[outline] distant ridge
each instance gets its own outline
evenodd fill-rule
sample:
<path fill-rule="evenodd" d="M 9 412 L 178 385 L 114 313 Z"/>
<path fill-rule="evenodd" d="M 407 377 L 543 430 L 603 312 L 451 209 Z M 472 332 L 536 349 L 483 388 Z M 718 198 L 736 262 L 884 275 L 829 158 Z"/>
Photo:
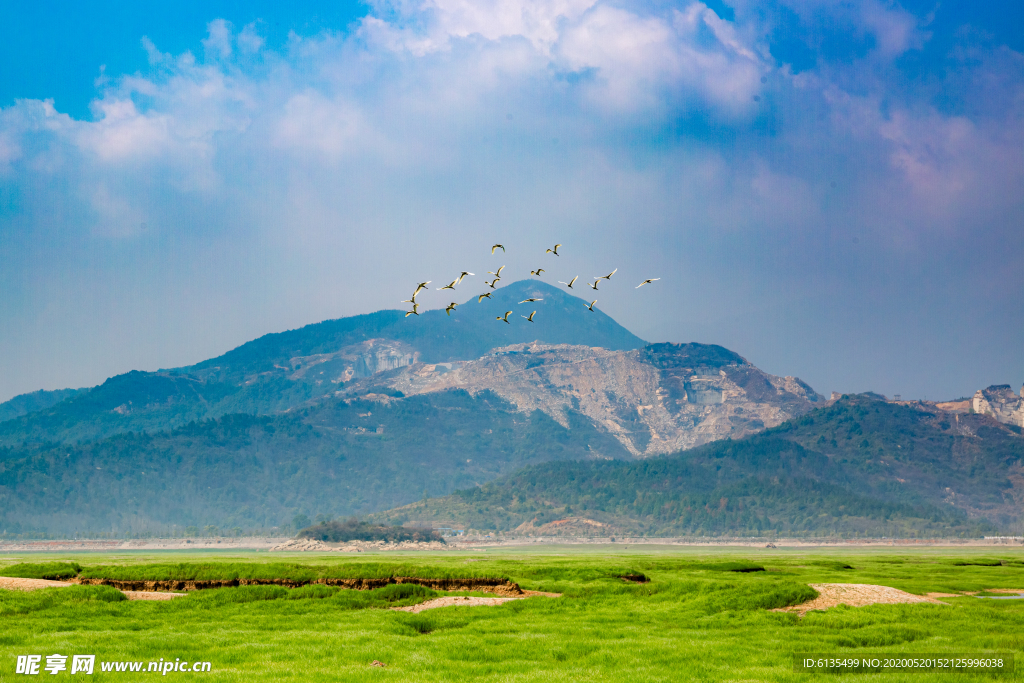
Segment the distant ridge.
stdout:
<path fill-rule="evenodd" d="M 62 389 L 53 391 L 41 390 L 16 396 L 7 401 L 0 404 L 0 423 L 36 411 L 45 409 L 57 404 L 87 389 Z"/>
<path fill-rule="evenodd" d="M 7 406 L 11 419 L 0 421 L 0 446 L 37 441 L 79 441 L 130 431 L 149 432 L 177 427 L 191 421 L 237 413 L 273 414 L 291 410 L 319 396 L 330 395 L 346 381 L 417 361 L 434 362 L 475 359 L 500 346 L 537 340 L 554 344 L 570 343 L 616 350 L 641 348 L 645 343 L 603 312 L 587 310 L 585 302 L 542 281 L 524 280 L 493 290 L 492 297 L 478 304 L 476 296 L 464 301 L 450 317 L 439 309 L 406 318 L 403 311 L 386 310 L 308 325 L 298 329 L 265 335 L 214 358 L 186 367 L 149 372 L 134 371 L 114 377 L 91 389 L 28 395 Z M 513 324 L 498 323 L 494 318 L 508 310 L 526 309 L 517 302 L 530 297 L 545 299 L 530 306 L 539 312 L 532 324 L 516 316 Z M 318 365 L 315 375 L 306 371 L 310 364 Z M 458 294 L 465 297 L 466 286 Z"/>

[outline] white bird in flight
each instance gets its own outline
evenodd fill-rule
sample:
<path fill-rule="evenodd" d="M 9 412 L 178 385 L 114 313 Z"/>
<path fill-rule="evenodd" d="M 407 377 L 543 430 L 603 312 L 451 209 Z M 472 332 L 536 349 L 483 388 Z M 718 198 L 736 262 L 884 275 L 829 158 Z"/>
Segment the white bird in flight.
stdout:
<path fill-rule="evenodd" d="M 636 288 L 638 288 L 646 284 L 653 283 L 653 282 L 662 279 L 660 278 L 655 278 L 651 279 L 647 279 L 640 283 Z"/>
<path fill-rule="evenodd" d="M 456 309 L 456 308 L 458 304 L 454 302 L 451 302 L 446 309 L 446 314 L 450 316 L 451 311 Z"/>
<path fill-rule="evenodd" d="M 561 284 L 565 284 L 568 288 L 572 289 L 573 285 L 573 284 L 578 278 L 578 276 L 575 276 L 571 281 L 567 283 L 562 281 L 558 281 L 560 285 Z"/>
<path fill-rule="evenodd" d="M 497 248 L 501 248 L 504 254 L 505 250 L 505 249 L 503 245 L 499 244 L 496 244 L 492 246 L 491 250 L 492 256 Z"/>
<path fill-rule="evenodd" d="M 496 272 L 494 272 L 488 271 L 488 274 L 491 274 L 500 279 L 500 274 L 503 269 L 506 266 L 502 265 L 504 266 L 499 267 Z"/>
<path fill-rule="evenodd" d="M 407 317 L 411 315 L 419 315 L 418 310 L 418 304 L 414 304 L 413 306 L 413 310 L 406 312 L 405 317 Z"/>
<path fill-rule="evenodd" d="M 545 253 L 552 253 L 557 256 L 559 256 L 557 249 L 563 244 L 557 244 L 551 249 L 547 249 Z"/>
<path fill-rule="evenodd" d="M 528 298 L 518 303 L 522 304 L 523 303 L 539 301 L 543 301 L 543 299 L 533 298 Z"/>
<path fill-rule="evenodd" d="M 461 283 L 462 279 L 467 275 L 474 276 L 474 274 L 466 271 L 461 271 L 460 275 L 456 281 L 456 284 Z"/>
<path fill-rule="evenodd" d="M 483 298 L 490 298 L 492 294 L 493 293 L 486 293 L 478 296 L 478 303 L 480 303 L 481 302 Z"/>
<path fill-rule="evenodd" d="M 431 281 L 428 281 L 419 283 L 418 284 L 414 293 L 413 298 L 423 289 L 427 289 L 427 285 L 431 283 Z"/>
<path fill-rule="evenodd" d="M 535 310 L 528 316 L 520 316 L 522 317 L 528 320 L 528 321 L 532 323 L 533 322 L 533 318 L 536 312 L 536 310 Z"/>
<path fill-rule="evenodd" d="M 531 270 L 530 273 L 532 275 L 540 276 L 541 272 L 545 272 L 543 268 L 539 268 L 536 270 Z"/>
<path fill-rule="evenodd" d="M 450 284 L 438 289 L 438 291 L 446 289 L 450 289 L 454 290 L 455 286 L 458 282 L 459 281 L 452 281 Z"/>
<path fill-rule="evenodd" d="M 595 300 L 591 302 L 587 308 L 592 312 L 594 311 L 593 307 L 597 300 Z"/>
<path fill-rule="evenodd" d="M 503 321 L 509 324 L 508 317 L 512 312 L 513 311 L 505 311 L 507 312 L 503 315 L 505 316 L 498 316 L 497 315 L 496 320 Z"/>
<path fill-rule="evenodd" d="M 613 275 L 617 272 L 617 268 L 614 270 L 606 276 L 595 276 L 596 279 L 605 279 L 610 280 Z"/>
<path fill-rule="evenodd" d="M 596 291 L 598 290 L 598 285 L 600 278 L 599 278 L 593 283 L 589 283 L 589 282 L 586 284 Z"/>

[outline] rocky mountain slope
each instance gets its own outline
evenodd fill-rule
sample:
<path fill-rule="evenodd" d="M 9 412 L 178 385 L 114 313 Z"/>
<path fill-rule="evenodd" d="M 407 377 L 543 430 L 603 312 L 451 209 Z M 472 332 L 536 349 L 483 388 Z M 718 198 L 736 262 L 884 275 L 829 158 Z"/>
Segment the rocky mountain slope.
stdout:
<path fill-rule="evenodd" d="M 434 363 L 476 359 L 498 346 L 536 341 L 552 344 L 579 344 L 613 350 L 638 349 L 645 343 L 601 311 L 588 311 L 583 301 L 540 281 L 519 281 L 493 291 L 491 298 L 479 303 L 474 295 L 449 316 L 439 309 L 406 318 L 402 311 L 390 310 L 324 322 L 281 333 L 268 334 L 220 356 L 191 366 L 154 372 L 133 371 L 107 380 L 97 387 L 68 394 L 66 400 L 44 400 L 36 410 L 25 410 L 26 400 L 12 402 L 7 413 L 13 418 L 0 422 L 0 445 L 53 441 L 76 441 L 132 431 L 155 431 L 170 429 L 198 420 L 232 414 L 277 414 L 334 394 L 348 382 L 417 362 Z M 533 324 L 514 317 L 515 324 L 498 323 L 494 318 L 508 310 L 522 309 L 518 302 L 526 298 L 541 298 L 530 309 L 539 309 Z M 50 391 L 46 399 L 58 397 Z"/>
<path fill-rule="evenodd" d="M 1002 423 L 1024 428 L 1024 386 L 1018 394 L 1014 394 L 1010 385 L 995 385 L 976 392 L 971 401 L 971 407 L 973 412 L 990 416 Z"/>
<path fill-rule="evenodd" d="M 617 351 L 581 346 L 532 343 L 502 347 L 477 360 L 440 363 L 415 363 L 351 385 L 345 392 L 356 396 L 371 384 L 387 387 L 408 396 L 458 389 L 474 394 L 485 391 L 496 394 L 526 414 L 538 409 L 565 426 L 571 413 L 581 413 L 615 437 L 634 456 L 643 457 L 677 451 L 719 439 L 743 437 L 805 413 L 825 400 L 799 379 L 766 374 L 735 353 L 719 346 L 698 344 L 653 344 L 637 350 Z"/>
<path fill-rule="evenodd" d="M 823 399 L 797 378 L 769 376 L 726 348 L 699 344 L 645 344 L 599 310 L 589 311 L 585 301 L 539 281 L 520 281 L 494 291 L 490 299 L 466 302 L 449 315 L 437 310 L 406 318 L 400 311 L 386 311 L 313 325 L 294 331 L 265 336 L 213 359 L 189 367 L 157 372 L 131 372 L 0 424 L 0 445 L 82 441 L 130 431 L 150 433 L 175 428 L 195 421 L 239 413 L 273 415 L 336 400 L 378 393 L 413 396 L 459 389 L 472 395 L 490 391 L 526 414 L 538 409 L 566 428 L 573 413 L 579 413 L 610 434 L 631 454 L 644 457 L 683 449 L 718 439 L 753 433 L 808 411 Z M 509 325 L 495 319 L 505 311 L 522 309 L 524 316 L 535 310 L 534 323 L 521 318 Z"/>

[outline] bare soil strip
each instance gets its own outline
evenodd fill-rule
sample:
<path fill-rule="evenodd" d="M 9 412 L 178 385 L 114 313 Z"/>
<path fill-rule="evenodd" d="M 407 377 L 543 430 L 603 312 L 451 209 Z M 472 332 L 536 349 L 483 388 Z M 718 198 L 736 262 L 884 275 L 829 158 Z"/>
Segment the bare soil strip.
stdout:
<path fill-rule="evenodd" d="M 377 579 L 320 578 L 314 581 L 299 581 L 284 579 L 181 580 L 122 580 L 99 578 L 74 579 L 73 582 L 85 585 L 108 585 L 123 591 L 190 591 L 214 588 L 259 585 L 277 585 L 295 589 L 309 583 L 362 590 L 379 588 L 389 584 L 404 583 L 421 585 L 435 590 L 448 591 L 470 591 L 487 592 L 506 597 L 517 597 L 525 594 L 518 584 L 501 579 L 476 578 L 472 579 L 429 579 L 414 577 L 392 577 Z"/>
<path fill-rule="evenodd" d="M 69 582 L 41 579 L 28 578 L 0 577 L 0 589 L 28 591 L 54 587 L 64 587 L 74 585 Z"/>
<path fill-rule="evenodd" d="M 494 598 L 459 596 L 446 596 L 426 601 L 416 605 L 391 608 L 391 610 L 417 613 L 430 609 L 452 606 L 496 606 L 514 600 L 520 600 L 525 598 L 519 597 L 498 597 Z"/>
<path fill-rule="evenodd" d="M 799 605 L 781 608 L 774 611 L 796 612 L 801 616 L 812 610 L 825 610 L 842 604 L 855 607 L 877 604 L 909 604 L 922 603 L 945 604 L 936 599 L 940 595 L 918 596 L 893 588 L 879 585 L 830 583 L 826 584 L 808 584 L 819 593 L 818 597 Z"/>
<path fill-rule="evenodd" d="M 170 600 L 175 598 L 187 596 L 187 593 L 159 592 L 131 591 L 122 591 L 129 600 L 138 600 L 161 601 Z"/>
<path fill-rule="evenodd" d="M 55 587 L 66 587 L 76 585 L 72 582 L 57 581 L 41 579 L 10 577 L 0 577 L 0 589 L 29 591 Z M 168 600 L 186 595 L 185 593 L 126 591 L 122 591 L 129 600 Z"/>

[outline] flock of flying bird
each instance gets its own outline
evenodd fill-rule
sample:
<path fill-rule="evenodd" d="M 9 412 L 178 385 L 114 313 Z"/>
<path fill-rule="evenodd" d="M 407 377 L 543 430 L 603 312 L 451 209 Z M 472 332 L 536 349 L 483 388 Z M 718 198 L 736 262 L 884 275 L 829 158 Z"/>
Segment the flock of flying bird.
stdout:
<path fill-rule="evenodd" d="M 416 299 L 421 290 L 428 289 L 431 280 L 418 283 L 411 298 L 401 303 L 412 303 L 412 310 L 406 312 L 405 317 L 412 315 L 419 315 L 418 306 Z M 439 291 L 447 289 L 454 290 L 456 285 L 460 284 L 466 276 L 476 276 L 472 272 L 462 271 L 457 278 L 447 285 L 436 289 Z M 496 289 L 497 282 L 501 280 L 501 272 L 506 266 L 502 265 L 494 272 L 488 271 L 488 275 L 494 275 L 493 279 L 485 282 L 492 290 Z M 610 280 L 617 271 L 617 268 L 606 276 L 595 276 L 594 283 L 586 282 L 588 286 L 597 292 L 599 280 Z M 497 316 L 496 320 L 511 324 L 508 318 L 514 311 L 509 310 L 502 316 Z M 571 291 L 579 276 L 575 276 L 568 282 L 558 281 L 559 284 L 566 285 Z M 557 244 L 552 248 L 546 249 L 545 254 L 552 254 L 559 257 L 558 249 L 563 244 Z M 649 278 L 637 285 L 636 289 L 661 279 L 659 278 Z M 445 310 L 448 315 L 460 305 L 452 301 Z M 501 244 L 496 244 L 491 247 L 492 256 L 500 248 L 505 254 L 505 247 Z M 545 269 L 539 268 L 530 271 L 531 275 L 541 277 Z M 478 304 L 485 298 L 490 298 L 493 292 L 486 292 L 478 296 Z M 532 323 L 537 310 L 533 310 L 530 315 L 521 317 Z M 528 298 L 518 303 L 528 303 L 544 300 L 535 298 Z M 593 313 L 595 300 L 585 307 Z"/>

